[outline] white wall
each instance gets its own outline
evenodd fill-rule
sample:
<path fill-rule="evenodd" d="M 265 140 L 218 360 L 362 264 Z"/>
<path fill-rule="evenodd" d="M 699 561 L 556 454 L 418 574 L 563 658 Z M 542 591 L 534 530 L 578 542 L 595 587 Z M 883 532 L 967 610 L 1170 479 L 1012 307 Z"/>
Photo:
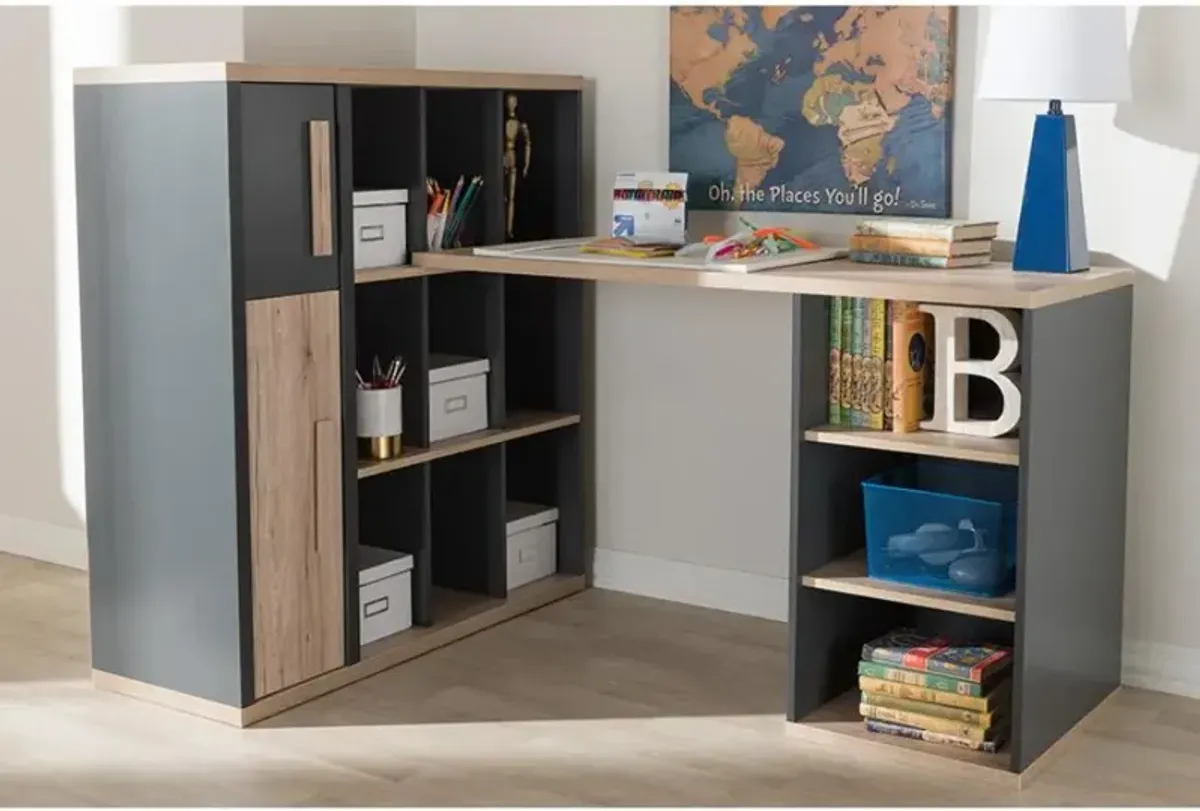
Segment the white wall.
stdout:
<path fill-rule="evenodd" d="M 615 587 L 782 618 L 786 599 L 789 314 L 786 300 L 765 296 L 600 285 L 597 305 L 598 581 Z M 1114 112 L 1112 106 L 1078 110 L 1086 205 L 1093 250 L 1110 253 L 1147 272 L 1136 293 L 1126 625 L 1126 679 L 1132 683 L 1200 695 L 1200 634 L 1195 583 L 1200 575 L 1200 514 L 1192 506 L 1200 481 L 1195 462 L 1200 426 L 1191 416 L 1198 392 L 1192 368 L 1200 334 L 1200 201 L 1195 180 L 1200 141 L 1200 9 L 1145 8 L 1133 34 L 1135 101 Z M 604 184 L 618 168 L 662 168 L 667 158 L 667 10 L 660 8 L 440 8 L 418 9 L 417 66 L 578 73 L 595 80 L 587 142 L 598 181 L 591 194 L 597 228 L 605 228 Z M 1033 119 L 1038 107 L 974 101 L 972 87 L 987 14 L 960 8 L 955 153 L 956 214 L 1000 219 L 1009 238 L 1014 234 Z M 824 235 L 847 230 L 846 218 L 776 218 Z"/>
<path fill-rule="evenodd" d="M 327 65 L 349 64 L 367 67 L 412 67 L 415 63 L 415 7 L 303 6 L 246 6 L 244 10 L 244 33 L 245 61 L 257 63 Z"/>
<path fill-rule="evenodd" d="M 6 119 L 0 152 L 0 247 L 0 364 L 5 380 L 0 398 L 0 547 L 41 556 L 59 562 L 78 562 L 83 543 L 82 520 L 77 504 L 72 504 L 64 489 L 62 466 L 64 456 L 79 459 L 80 411 L 67 403 L 72 430 L 64 433 L 59 378 L 79 342 L 67 328 L 65 358 L 59 354 L 60 288 L 56 279 L 54 142 L 51 137 L 54 111 L 50 51 L 51 17 L 47 7 L 0 7 L 0 100 Z"/>

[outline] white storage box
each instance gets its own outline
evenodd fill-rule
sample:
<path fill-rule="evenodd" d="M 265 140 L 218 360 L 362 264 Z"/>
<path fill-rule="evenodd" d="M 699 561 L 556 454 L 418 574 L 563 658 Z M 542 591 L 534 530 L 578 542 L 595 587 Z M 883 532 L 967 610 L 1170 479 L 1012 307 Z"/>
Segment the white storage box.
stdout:
<path fill-rule="evenodd" d="M 506 508 L 507 562 L 507 588 L 511 590 L 539 579 L 555 574 L 557 570 L 557 531 L 558 509 L 520 502 L 507 502 Z"/>
<path fill-rule="evenodd" d="M 430 358 L 429 442 L 434 442 L 488 428 L 487 379 L 490 368 L 489 360 L 447 355 L 432 354 Z"/>
<path fill-rule="evenodd" d="M 412 601 L 411 580 L 413 557 L 409 554 L 359 545 L 359 561 L 360 645 L 365 645 L 382 638 L 410 628 L 412 624 Z"/>
<path fill-rule="evenodd" d="M 399 190 L 357 191 L 352 195 L 353 207 L 354 264 L 355 270 L 401 265 L 407 262 L 407 244 L 406 240 L 408 191 L 404 188 Z"/>

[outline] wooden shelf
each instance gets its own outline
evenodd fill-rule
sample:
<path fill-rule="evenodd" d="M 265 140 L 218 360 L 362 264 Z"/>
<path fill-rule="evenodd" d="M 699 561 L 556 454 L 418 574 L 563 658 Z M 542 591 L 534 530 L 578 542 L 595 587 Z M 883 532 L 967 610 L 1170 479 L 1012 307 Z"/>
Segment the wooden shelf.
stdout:
<path fill-rule="evenodd" d="M 355 271 L 355 285 L 367 284 L 395 280 L 447 274 L 457 272 L 449 269 L 434 269 L 410 265 L 400 265 L 396 266 L 365 269 Z"/>
<path fill-rule="evenodd" d="M 1006 622 L 1016 622 L 1015 594 L 999 598 L 981 598 L 934 589 L 900 584 L 868 577 L 864 550 L 853 555 L 839 559 L 801 577 L 801 583 L 806 587 L 950 612 L 965 615 Z"/>
<path fill-rule="evenodd" d="M 898 434 L 893 432 L 843 426 L 826 425 L 805 430 L 805 439 L 810 442 L 871 449 L 951 459 L 1015 466 L 1019 466 L 1019 439 L 1014 437 L 984 438 L 929 431 Z"/>
<path fill-rule="evenodd" d="M 517 411 L 509 414 L 506 426 L 499 428 L 493 428 L 433 443 L 427 448 L 405 446 L 400 457 L 385 461 L 359 460 L 358 479 L 382 474 L 407 467 L 517 439 L 574 425 L 580 422 L 580 415 L 537 411 Z"/>
<path fill-rule="evenodd" d="M 939 744 L 868 731 L 858 711 L 860 694 L 857 687 L 832 700 L 798 722 L 789 724 L 789 733 L 825 744 L 847 741 L 856 746 L 860 741 L 939 759 L 943 762 L 955 762 L 988 769 L 994 776 L 1017 780 L 1017 776 L 1010 771 L 1011 758 L 1007 744 L 998 753 L 984 753 L 947 744 Z"/>
<path fill-rule="evenodd" d="M 582 579 L 578 576 L 552 575 L 513 590 L 506 599 L 492 598 L 485 595 L 435 587 L 432 594 L 434 624 L 428 627 L 413 627 L 363 646 L 361 652 L 361 660 L 366 661 L 378 656 L 386 656 L 395 662 L 403 661 L 494 625 L 572 592 Z"/>

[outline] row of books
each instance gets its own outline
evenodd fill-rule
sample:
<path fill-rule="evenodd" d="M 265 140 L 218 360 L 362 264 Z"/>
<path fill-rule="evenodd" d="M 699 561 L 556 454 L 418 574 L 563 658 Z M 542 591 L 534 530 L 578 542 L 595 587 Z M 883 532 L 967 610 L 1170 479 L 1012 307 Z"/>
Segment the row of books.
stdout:
<path fill-rule="evenodd" d="M 1005 744 L 1010 730 L 1012 650 L 1002 646 L 957 643 L 900 628 L 864 644 L 858 669 L 860 694 L 859 710 L 868 731 L 993 753 Z"/>
<path fill-rule="evenodd" d="M 866 263 L 944 269 L 980 266 L 990 264 L 993 244 L 998 231 L 998 223 L 962 220 L 884 219 L 861 220 L 850 240 L 850 258 L 854 261 Z"/>
<path fill-rule="evenodd" d="M 831 297 L 829 319 L 830 355 L 829 360 L 828 421 L 831 425 L 867 428 L 904 433 L 918 430 L 920 421 L 932 414 L 932 317 L 919 311 L 917 302 L 851 297 Z"/>

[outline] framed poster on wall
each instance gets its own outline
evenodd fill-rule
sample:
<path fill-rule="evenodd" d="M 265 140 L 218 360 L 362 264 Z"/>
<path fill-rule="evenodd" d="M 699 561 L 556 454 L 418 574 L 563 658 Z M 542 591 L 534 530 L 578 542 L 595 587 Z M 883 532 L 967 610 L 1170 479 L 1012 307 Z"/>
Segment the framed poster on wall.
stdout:
<path fill-rule="evenodd" d="M 672 7 L 670 9 L 670 170 L 689 174 L 688 203 L 690 209 L 948 217 L 951 212 L 954 20 L 952 7 L 765 7 Z"/>

